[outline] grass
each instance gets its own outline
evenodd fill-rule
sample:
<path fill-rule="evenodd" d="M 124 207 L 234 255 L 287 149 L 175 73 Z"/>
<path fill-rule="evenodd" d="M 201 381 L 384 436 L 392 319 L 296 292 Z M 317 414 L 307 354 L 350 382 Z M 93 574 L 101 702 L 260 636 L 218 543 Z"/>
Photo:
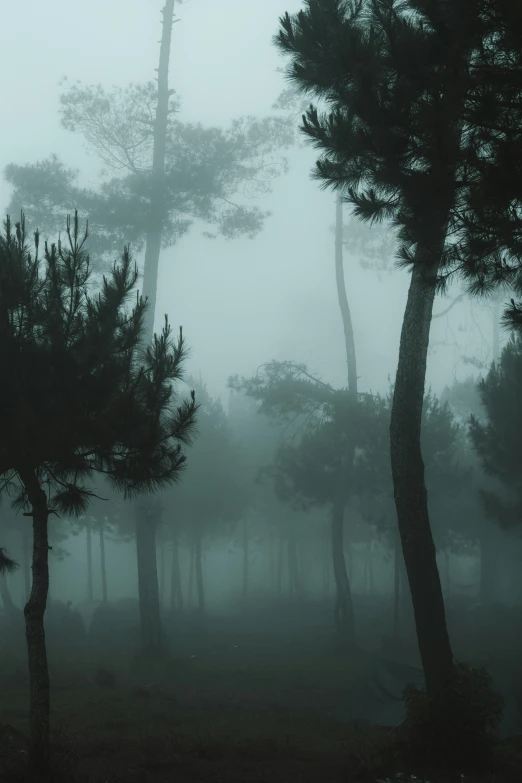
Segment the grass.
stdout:
<path fill-rule="evenodd" d="M 362 660 L 323 655 L 297 657 L 277 656 L 257 659 L 232 646 L 226 657 L 199 655 L 139 666 L 130 651 L 120 653 L 63 651 L 50 654 L 52 693 L 52 739 L 56 772 L 55 783 L 230 783 L 375 783 L 380 780 L 392 783 L 409 783 L 407 773 L 416 772 L 416 783 L 518 783 L 522 780 L 522 744 L 516 741 L 498 746 L 498 771 L 461 779 L 461 774 L 430 770 L 409 770 L 404 766 L 407 754 L 392 732 L 363 724 L 342 724 L 328 715 L 342 703 L 363 672 Z M 0 783 L 35 783 L 24 774 L 28 727 L 28 686 L 7 680 L 0 691 L 0 771 Z M 0 657 L 0 670 L 7 673 L 26 668 L 24 656 L 12 651 Z M 119 685 L 111 691 L 94 684 L 98 667 L 115 670 Z"/>

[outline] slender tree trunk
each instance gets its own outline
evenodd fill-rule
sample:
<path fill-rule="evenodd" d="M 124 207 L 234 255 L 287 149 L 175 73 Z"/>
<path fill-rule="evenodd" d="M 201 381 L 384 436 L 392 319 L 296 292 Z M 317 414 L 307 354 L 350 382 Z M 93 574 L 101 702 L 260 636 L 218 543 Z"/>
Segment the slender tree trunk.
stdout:
<path fill-rule="evenodd" d="M 137 503 L 135 507 L 137 519 L 136 536 L 138 563 L 138 585 L 140 609 L 141 637 L 142 653 L 148 657 L 162 656 L 166 653 L 165 643 L 161 620 L 157 574 L 156 547 L 156 537 L 155 532 L 157 521 L 156 517 L 149 513 L 146 505 Z"/>
<path fill-rule="evenodd" d="M 145 316 L 145 334 L 149 340 L 153 334 L 161 240 L 166 213 L 165 182 L 165 157 L 170 98 L 174 90 L 169 89 L 169 70 L 172 30 L 174 15 L 174 0 L 166 0 L 162 13 L 162 36 L 160 46 L 160 55 L 157 76 L 158 89 L 157 94 L 156 114 L 153 127 L 153 144 L 152 183 L 148 230 L 147 228 L 143 281 L 143 296 L 148 298 L 149 308 Z"/>
<path fill-rule="evenodd" d="M 147 299 L 149 306 L 144 315 L 144 339 L 148 344 L 153 338 L 159 263 L 162 234 L 166 211 L 165 188 L 165 155 L 170 96 L 174 93 L 168 86 L 169 66 L 174 10 L 174 0 L 166 0 L 162 13 L 162 32 L 157 80 L 158 86 L 156 112 L 153 128 L 153 152 L 151 194 L 146 240 L 142 295 Z M 148 554 L 138 554 L 138 573 L 139 597 L 141 608 L 142 637 L 144 648 L 156 654 L 162 654 L 164 648 L 159 598 L 156 555 L 155 550 L 155 528 L 148 525 L 147 519 L 138 510 L 142 504 L 137 504 L 136 511 L 137 541 L 141 542 Z M 153 617 L 152 622 L 146 619 L 150 613 Z"/>
<path fill-rule="evenodd" d="M 108 600 L 107 581 L 106 561 L 105 540 L 105 524 L 103 518 L 100 521 L 99 533 L 100 549 L 100 567 L 101 571 L 102 593 L 102 601 L 106 604 Z"/>
<path fill-rule="evenodd" d="M 195 571 L 198 600 L 198 611 L 203 614 L 205 607 L 205 601 L 203 575 L 202 554 L 201 532 L 198 524 L 196 524 L 194 528 L 195 542 L 194 554 L 195 562 Z"/>
<path fill-rule="evenodd" d="M 50 709 L 50 686 L 44 628 L 44 616 L 47 604 L 49 580 L 48 555 L 49 551 L 48 536 L 48 519 L 49 513 L 46 494 L 41 487 L 33 470 L 29 469 L 18 472 L 28 494 L 33 525 L 33 544 L 32 585 L 29 599 L 24 609 L 29 668 L 30 698 L 31 757 L 34 770 L 45 780 L 49 773 L 50 752 L 49 741 Z"/>
<path fill-rule="evenodd" d="M 446 548 L 444 551 L 445 571 L 446 593 L 447 597 L 451 597 L 451 580 L 450 557 L 450 553 Z"/>
<path fill-rule="evenodd" d="M 502 291 L 496 293 L 494 301 L 493 314 L 493 339 L 492 354 L 493 362 L 498 363 L 500 356 L 500 313 L 502 298 Z"/>
<path fill-rule="evenodd" d="M 163 534 L 158 536 L 159 554 L 159 595 L 160 607 L 163 607 L 165 602 L 165 550 L 164 552 L 165 543 Z"/>
<path fill-rule="evenodd" d="M 195 553 L 195 535 L 193 531 L 192 540 L 190 546 L 190 552 L 189 556 L 190 558 L 189 567 L 188 590 L 188 605 L 191 609 L 193 605 L 193 593 L 194 575 Z"/>
<path fill-rule="evenodd" d="M 248 519 L 246 516 L 243 521 L 242 529 L 243 535 L 243 569 L 242 592 L 243 599 L 246 599 L 248 594 L 249 578 L 249 532 Z"/>
<path fill-rule="evenodd" d="M 178 526 L 174 521 L 172 528 L 172 550 L 171 573 L 170 598 L 170 608 L 173 613 L 177 611 L 181 613 L 184 607 L 183 593 L 180 564 L 179 559 L 179 551 Z"/>
<path fill-rule="evenodd" d="M 352 320 L 346 290 L 343 261 L 343 219 L 341 195 L 339 194 L 336 199 L 335 257 L 336 285 L 339 305 L 343 324 L 347 370 L 348 387 L 353 400 L 357 403 L 357 371 L 355 346 Z"/>
<path fill-rule="evenodd" d="M 92 602 L 94 600 L 93 585 L 93 575 L 92 552 L 92 529 L 91 520 L 87 517 L 86 526 L 86 538 L 87 560 L 87 592 L 88 600 Z"/>
<path fill-rule="evenodd" d="M 428 510 L 428 503 L 420 441 L 425 379 L 430 327 L 438 265 L 431 260 L 440 257 L 445 238 L 445 230 L 441 230 L 429 251 L 421 247 L 417 252 L 416 264 L 413 269 L 401 334 L 398 366 L 393 399 L 390 429 L 391 459 L 395 501 L 402 547 L 413 604 L 420 653 L 425 676 L 427 693 L 437 700 L 452 690 L 454 674 L 453 657 L 447 630 L 443 598 Z"/>
<path fill-rule="evenodd" d="M 344 524 L 344 503 L 341 499 L 332 504 L 331 540 L 332 546 L 332 557 L 334 576 L 336 588 L 335 617 L 335 622 L 338 635 L 342 644 L 353 644 L 355 636 L 354 618 L 351 589 L 345 562 L 343 542 Z"/>
<path fill-rule="evenodd" d="M 336 604 L 335 615 L 337 632 L 342 643 L 352 644 L 355 638 L 354 617 L 351 591 L 344 553 L 344 526 L 345 494 L 340 484 L 338 498 L 334 498 L 332 505 L 332 522 L 331 533 L 334 577 L 336 586 Z M 336 198 L 335 247 L 335 266 L 337 295 L 343 326 L 346 358 L 349 404 L 353 409 L 354 416 L 358 398 L 358 383 L 355 345 L 352 320 L 346 289 L 343 258 L 343 213 L 341 196 L 339 192 Z M 346 452 L 347 461 L 345 474 L 339 481 L 350 483 L 355 453 L 355 443 L 352 439 L 347 445 Z"/>
<path fill-rule="evenodd" d="M 21 527 L 22 549 L 22 562 L 24 581 L 24 587 L 25 591 L 24 602 L 27 602 L 29 599 L 31 588 L 30 563 L 30 552 L 31 548 L 30 533 L 24 521 Z"/>
<path fill-rule="evenodd" d="M 4 573 L 0 575 L 0 596 L 2 600 L 6 613 L 11 617 L 17 615 L 19 611 L 13 601 L 11 595 L 7 581 L 7 575 Z"/>

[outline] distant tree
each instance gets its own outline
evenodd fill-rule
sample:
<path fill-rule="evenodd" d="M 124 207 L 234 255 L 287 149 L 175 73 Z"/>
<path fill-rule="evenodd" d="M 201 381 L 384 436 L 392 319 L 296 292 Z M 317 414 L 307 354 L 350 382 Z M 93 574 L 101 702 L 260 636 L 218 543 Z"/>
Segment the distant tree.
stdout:
<path fill-rule="evenodd" d="M 175 0 L 166 0 L 162 12 L 162 32 L 156 82 L 106 89 L 102 86 L 68 85 L 61 96 L 61 116 L 63 127 L 72 132 L 81 134 L 106 167 L 103 182 L 98 190 L 78 187 L 77 172 L 65 167 L 56 157 L 28 166 L 9 165 L 6 169 L 6 178 L 14 187 L 10 208 L 12 212 L 23 208 L 29 219 L 49 236 L 56 236 L 66 210 L 73 204 L 89 219 L 92 247 L 98 253 L 110 254 L 129 241 L 136 250 L 145 249 L 142 294 L 150 302 L 144 321 L 144 339 L 152 341 L 161 248 L 172 246 L 188 231 L 196 218 L 214 226 L 217 233 L 205 233 L 209 238 L 220 234 L 229 239 L 244 236 L 254 237 L 262 228 L 268 213 L 252 205 L 252 199 L 270 192 L 272 179 L 286 171 L 286 162 L 280 151 L 294 141 L 294 130 L 286 117 L 274 116 L 259 119 L 249 116 L 234 120 L 227 130 L 182 122 L 178 118 L 180 105 L 169 85 L 169 64 Z M 138 588 L 149 648 L 159 644 L 162 632 L 157 579 L 155 530 L 162 520 L 147 509 L 147 503 L 139 500 L 135 506 L 138 556 Z"/>
<path fill-rule="evenodd" d="M 482 421 L 473 414 L 470 419 L 470 434 L 484 471 L 499 487 L 500 492 L 482 489 L 481 495 L 487 514 L 506 530 L 520 528 L 522 517 L 522 448 L 520 436 L 522 424 L 522 407 L 520 403 L 522 396 L 522 338 L 517 336 L 511 339 L 504 349 L 498 364 L 493 364 L 486 378 L 479 382 L 479 391 L 485 415 Z"/>
<path fill-rule="evenodd" d="M 181 334 L 173 345 L 167 320 L 161 335 L 143 349 L 140 343 L 146 304 L 139 296 L 131 308 L 127 303 L 138 277 L 127 248 L 104 281 L 98 294 L 91 293 L 90 265 L 76 212 L 73 222 L 67 219 L 67 244 L 45 245 L 44 260 L 40 261 L 38 231 L 33 254 L 28 248 L 23 217 L 14 230 L 8 217 L 0 244 L 0 363 L 11 370 L 0 387 L 0 407 L 4 414 L 0 452 L 0 470 L 3 490 L 10 492 L 15 506 L 33 519 L 32 591 L 24 610 L 29 663 L 31 716 L 32 759 L 40 774 L 47 774 L 49 755 L 49 679 L 43 622 L 48 592 L 48 516 L 61 512 L 70 515 L 85 512 L 94 492 L 87 486 L 92 474 L 103 473 L 114 487 L 129 497 L 141 491 L 151 491 L 177 480 L 185 462 L 184 445 L 191 441 L 197 407 L 193 395 L 174 409 L 175 385 L 181 378 L 186 345 Z"/>
<path fill-rule="evenodd" d="M 199 612 L 205 609 L 205 593 L 202 554 L 205 537 L 214 535 L 225 526 L 233 527 L 243 518 L 248 498 L 248 488 L 244 479 L 241 461 L 241 452 L 232 436 L 228 420 L 220 401 L 211 397 L 202 379 L 190 378 L 190 382 L 196 392 L 199 404 L 198 421 L 198 436 L 192 448 L 190 468 L 183 482 L 169 493 L 169 505 L 172 509 L 171 525 L 174 538 L 183 530 L 188 540 L 192 556 Z"/>

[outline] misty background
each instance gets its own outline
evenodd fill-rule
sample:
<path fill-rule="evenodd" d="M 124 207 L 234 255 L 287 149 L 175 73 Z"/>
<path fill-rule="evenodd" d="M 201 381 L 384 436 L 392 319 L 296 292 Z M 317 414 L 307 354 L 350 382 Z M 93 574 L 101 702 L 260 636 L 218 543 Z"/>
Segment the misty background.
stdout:
<path fill-rule="evenodd" d="M 211 395 L 220 397 L 226 411 L 229 398 L 227 379 L 234 374 L 252 376 L 260 365 L 273 359 L 299 361 L 335 388 L 345 385 L 345 356 L 341 318 L 337 303 L 334 268 L 335 194 L 323 192 L 309 174 L 318 153 L 307 146 L 288 150 L 289 172 L 273 181 L 273 193 L 259 200 L 259 207 L 272 213 L 255 239 L 206 239 L 199 222 L 173 247 L 161 252 L 155 328 L 161 328 L 164 312 L 175 330 L 181 324 L 191 351 L 187 372 L 202 375 Z M 64 0 L 26 1 L 22 20 L 16 4 L 4 8 L 0 44 L 9 75 L 3 82 L 4 104 L 10 110 L 3 123 L 0 165 L 33 163 L 56 153 L 65 165 L 80 169 L 80 185 L 98 185 L 101 166 L 98 159 L 88 154 L 82 138 L 61 128 L 58 110 L 61 79 L 110 86 L 150 80 L 157 64 L 160 14 L 151 11 L 149 0 L 93 0 L 80 6 Z M 224 126 L 241 114 L 262 117 L 273 113 L 272 105 L 286 85 L 279 68 L 284 64 L 271 42 L 280 14 L 300 10 L 300 0 L 264 0 L 263 4 L 246 0 L 196 0 L 176 5 L 177 22 L 174 26 L 169 80 L 181 102 L 182 121 Z M 357 347 L 360 390 L 386 393 L 396 370 L 401 323 L 410 274 L 393 268 L 393 258 L 388 259 L 389 273 L 361 268 L 360 259 L 345 251 L 345 276 Z M 463 300 L 432 324 L 427 383 L 437 395 L 454 380 L 476 375 L 493 359 L 493 308 L 491 303 Z M 54 562 L 51 592 L 76 602 L 85 596 L 85 582 L 78 564 L 85 560 L 84 534 L 68 539 L 65 546 L 71 556 Z M 135 593 L 136 575 L 134 543 L 107 542 L 107 558 L 111 564 L 110 591 L 113 597 Z M 210 586 L 224 569 L 240 578 L 241 561 L 227 546 L 206 553 L 205 570 Z M 445 310 L 460 291 L 452 289 L 435 304 L 435 313 Z M 10 196 L 9 184 L 0 178 L 0 201 L 5 212 Z M 19 601 L 24 590 L 20 573 L 12 579 L 20 582 Z M 468 565 L 461 559 L 464 582 Z M 96 584 L 98 560 L 93 558 Z"/>

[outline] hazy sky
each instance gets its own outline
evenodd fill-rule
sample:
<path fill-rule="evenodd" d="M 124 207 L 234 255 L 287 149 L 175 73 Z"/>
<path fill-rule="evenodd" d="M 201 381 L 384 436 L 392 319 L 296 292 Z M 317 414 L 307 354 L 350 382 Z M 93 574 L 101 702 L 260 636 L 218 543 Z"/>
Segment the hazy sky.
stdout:
<path fill-rule="evenodd" d="M 309 148 L 291 153 L 291 173 L 275 182 L 274 192 L 258 205 L 273 212 L 263 232 L 254 240 L 206 240 L 199 225 L 161 257 L 156 326 L 167 312 L 173 328 L 182 323 L 191 351 L 189 371 L 201 372 L 211 392 L 227 398 L 226 381 L 230 373 L 252 374 L 259 365 L 274 358 L 303 361 L 326 380 L 343 385 L 345 374 L 342 328 L 336 298 L 333 249 L 334 195 L 323 191 L 309 176 L 316 154 Z M 60 128 L 57 108 L 60 78 L 109 85 L 151 80 L 158 62 L 161 0 L 92 0 L 87 4 L 61 0 L 25 0 L 23 5 L 5 4 L 0 31 L 0 51 L 4 62 L 3 111 L 0 152 L 0 169 L 10 162 L 30 163 L 56 152 L 67 165 L 82 169 L 82 180 L 94 181 L 102 166 L 96 158 L 87 156 L 82 140 Z M 189 0 L 176 6 L 179 22 L 174 25 L 170 77 L 182 103 L 182 119 L 213 125 L 225 125 L 233 118 L 244 114 L 266 115 L 285 84 L 277 69 L 285 63 L 271 42 L 280 14 L 300 9 L 300 0 Z M 381 276 L 361 268 L 356 258 L 345 258 L 346 280 L 355 332 L 361 390 L 387 391 L 388 376 L 395 374 L 401 323 L 409 275 L 395 269 Z M 469 373 L 459 354 L 486 358 L 491 342 L 492 320 L 486 309 L 463 302 L 433 324 L 428 380 L 438 392 L 456 373 L 461 377 Z M 3 178 L 0 184 L 2 212 L 8 203 L 9 191 Z M 449 300 L 436 302 L 436 312 L 447 307 Z"/>

